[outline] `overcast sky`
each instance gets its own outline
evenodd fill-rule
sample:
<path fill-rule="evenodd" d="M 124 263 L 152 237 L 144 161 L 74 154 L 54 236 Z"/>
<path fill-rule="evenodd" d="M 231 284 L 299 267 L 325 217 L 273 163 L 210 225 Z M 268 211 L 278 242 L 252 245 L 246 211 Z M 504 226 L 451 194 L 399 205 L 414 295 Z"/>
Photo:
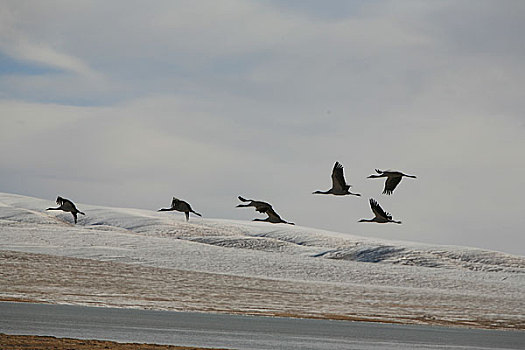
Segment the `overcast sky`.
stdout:
<path fill-rule="evenodd" d="M 205 217 L 248 220 L 265 217 L 249 209 L 236 209 L 238 195 L 271 202 L 284 219 L 300 225 L 372 237 L 486 248 L 525 255 L 525 1 L 299 1 L 36 1 L 0 0 L 0 191 L 53 199 L 58 195 L 86 204 L 153 209 L 169 206 L 172 196 L 186 200 Z M 313 191 L 331 188 L 330 172 L 335 161 L 343 163 L 347 180 L 362 197 L 312 195 Z M 416 175 L 418 179 L 404 179 L 391 197 L 381 194 L 384 180 L 365 178 L 377 169 L 394 169 Z M 372 196 L 403 225 L 356 223 L 360 218 L 373 218 L 367 201 Z"/>

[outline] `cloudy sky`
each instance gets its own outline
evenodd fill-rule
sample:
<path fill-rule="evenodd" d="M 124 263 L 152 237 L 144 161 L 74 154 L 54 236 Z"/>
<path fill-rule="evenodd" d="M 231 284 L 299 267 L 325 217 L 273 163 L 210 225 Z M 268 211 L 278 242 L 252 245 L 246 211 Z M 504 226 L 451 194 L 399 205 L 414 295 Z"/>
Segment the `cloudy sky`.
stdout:
<path fill-rule="evenodd" d="M 205 217 L 248 220 L 262 216 L 249 209 L 236 209 L 238 195 L 271 202 L 284 219 L 306 226 L 378 238 L 480 247 L 525 255 L 525 1 L 494 1 L 276 1 L 12 1 L 0 0 L 0 191 L 53 199 L 58 195 L 86 204 L 153 209 L 168 206 L 173 195 L 186 200 Z M 348 181 L 362 197 L 313 196 L 312 191 L 330 189 L 330 174 L 335 160 L 343 163 Z M 381 195 L 383 180 L 365 178 L 377 169 L 396 169 L 418 177 L 403 180 L 392 196 Z M 371 196 L 404 225 L 357 224 L 358 219 L 373 217 L 367 202 Z"/>

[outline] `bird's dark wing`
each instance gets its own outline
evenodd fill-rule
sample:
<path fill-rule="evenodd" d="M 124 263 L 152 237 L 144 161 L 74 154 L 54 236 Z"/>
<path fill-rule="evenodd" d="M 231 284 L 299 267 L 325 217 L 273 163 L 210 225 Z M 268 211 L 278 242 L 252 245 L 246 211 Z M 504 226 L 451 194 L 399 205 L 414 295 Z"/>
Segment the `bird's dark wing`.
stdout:
<path fill-rule="evenodd" d="M 347 186 L 344 176 L 343 170 L 343 166 L 338 162 L 336 162 L 333 169 L 332 174 L 332 187 L 335 189 L 343 190 L 348 189 L 349 186 Z"/>
<path fill-rule="evenodd" d="M 68 203 L 73 206 L 74 206 L 73 202 L 68 199 L 64 198 L 59 196 L 60 197 L 57 197 L 56 203 L 61 206 L 62 206 Z"/>
<path fill-rule="evenodd" d="M 60 205 L 62 206 L 72 208 L 70 209 L 76 208 L 74 204 L 71 200 L 65 198 L 61 198 L 61 202 Z"/>
<path fill-rule="evenodd" d="M 274 209 L 270 207 L 271 208 L 267 208 L 265 212 L 268 216 L 270 218 L 270 222 L 277 222 L 282 221 L 281 217 L 276 213 Z"/>
<path fill-rule="evenodd" d="M 370 201 L 370 206 L 372 210 L 376 217 L 378 217 L 386 219 L 392 219 L 392 216 L 388 213 L 384 211 L 381 207 L 375 200 L 371 198 Z"/>
<path fill-rule="evenodd" d="M 272 210 L 272 207 L 271 206 L 261 205 L 259 206 L 255 206 L 255 210 L 258 212 L 262 213 L 266 213 L 268 210 Z"/>
<path fill-rule="evenodd" d="M 193 210 L 190 204 L 186 202 L 183 201 L 181 204 L 183 204 L 180 206 L 184 207 L 182 208 L 189 211 L 193 211 Z"/>
<path fill-rule="evenodd" d="M 256 211 L 263 213 L 268 209 L 272 209 L 272 205 L 266 202 L 260 201 L 252 201 L 250 205 L 254 206 Z"/>
<path fill-rule="evenodd" d="M 383 193 L 388 195 L 392 194 L 397 185 L 399 184 L 402 178 L 402 176 L 389 176 L 385 182 L 385 185 Z"/>

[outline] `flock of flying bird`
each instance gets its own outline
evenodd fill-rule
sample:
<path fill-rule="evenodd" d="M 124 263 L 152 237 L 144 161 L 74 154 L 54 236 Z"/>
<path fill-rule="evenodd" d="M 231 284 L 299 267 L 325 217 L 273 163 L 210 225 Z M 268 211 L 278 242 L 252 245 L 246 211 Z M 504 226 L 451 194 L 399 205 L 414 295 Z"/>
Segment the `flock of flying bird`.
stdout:
<path fill-rule="evenodd" d="M 360 196 L 360 194 L 349 192 L 351 186 L 346 182 L 343 171 L 343 167 L 339 162 L 335 162 L 332 172 L 332 187 L 326 191 L 316 191 L 312 194 L 329 194 L 339 196 L 349 195 Z M 238 199 L 245 204 L 240 204 L 235 207 L 254 207 L 256 211 L 267 215 L 267 219 L 255 219 L 252 221 L 263 221 L 273 223 L 282 223 L 294 225 L 294 223 L 283 220 L 270 204 L 266 202 L 248 199 L 239 196 Z M 401 181 L 403 177 L 416 178 L 416 176 L 406 174 L 396 171 L 383 171 L 376 169 L 376 173 L 367 177 L 370 178 L 386 178 L 383 194 L 390 195 Z M 375 216 L 371 219 L 362 219 L 358 222 L 393 223 L 402 224 L 398 221 L 393 220 L 392 215 L 382 209 L 378 202 L 371 198 L 369 200 L 371 209 Z M 175 211 L 184 212 L 186 217 L 186 221 L 188 221 L 191 213 L 201 217 L 202 215 L 194 211 L 188 202 L 173 197 L 170 208 L 162 208 L 157 211 Z M 73 202 L 67 199 L 58 196 L 56 202 L 60 206 L 56 208 L 48 208 L 45 210 L 61 210 L 73 214 L 75 225 L 77 222 L 77 214 L 86 214 L 78 210 Z"/>

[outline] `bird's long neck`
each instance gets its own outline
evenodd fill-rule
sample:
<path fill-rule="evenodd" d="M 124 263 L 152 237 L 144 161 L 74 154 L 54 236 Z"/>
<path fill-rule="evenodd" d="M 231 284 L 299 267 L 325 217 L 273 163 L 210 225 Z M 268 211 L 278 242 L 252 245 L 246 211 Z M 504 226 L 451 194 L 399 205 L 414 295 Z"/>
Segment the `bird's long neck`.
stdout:
<path fill-rule="evenodd" d="M 316 191 L 312 193 L 314 194 L 330 194 L 331 192 L 331 190 L 327 190 L 329 191 Z"/>
<path fill-rule="evenodd" d="M 376 178 L 387 177 L 387 175 L 383 174 L 379 174 L 381 175 L 371 175 L 367 177 L 369 178 Z"/>
<path fill-rule="evenodd" d="M 62 210 L 62 208 L 60 207 L 56 207 L 58 208 L 48 208 L 45 210 Z"/>
<path fill-rule="evenodd" d="M 175 210 L 173 207 L 171 208 L 162 208 L 157 211 L 171 211 Z"/>
<path fill-rule="evenodd" d="M 360 220 L 358 221 L 360 222 L 374 222 L 374 219 L 362 219 Z"/>
<path fill-rule="evenodd" d="M 416 178 L 416 176 L 410 175 L 403 175 L 410 178 Z"/>

